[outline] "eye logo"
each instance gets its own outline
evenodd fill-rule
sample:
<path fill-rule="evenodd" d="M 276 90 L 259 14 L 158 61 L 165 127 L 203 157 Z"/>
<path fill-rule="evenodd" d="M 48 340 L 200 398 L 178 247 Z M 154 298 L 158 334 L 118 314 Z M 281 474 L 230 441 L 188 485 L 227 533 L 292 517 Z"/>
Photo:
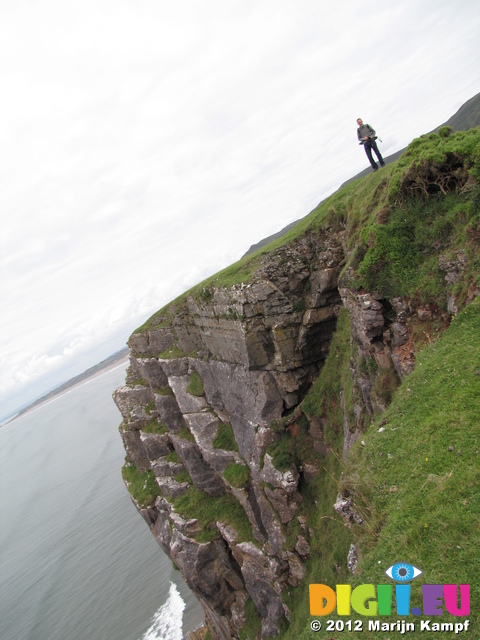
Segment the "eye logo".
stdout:
<path fill-rule="evenodd" d="M 389 578 L 399 583 L 405 583 L 410 581 L 416 578 L 424 572 L 410 564 L 406 563 L 395 563 L 388 568 L 385 573 Z"/>

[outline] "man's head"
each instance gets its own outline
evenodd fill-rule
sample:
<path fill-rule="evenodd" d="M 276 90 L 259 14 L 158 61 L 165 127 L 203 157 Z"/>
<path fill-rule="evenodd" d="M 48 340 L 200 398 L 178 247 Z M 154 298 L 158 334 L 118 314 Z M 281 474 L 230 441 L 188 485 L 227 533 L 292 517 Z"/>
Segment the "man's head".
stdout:
<path fill-rule="evenodd" d="M 358 118 L 357 120 L 357 124 L 359 127 L 363 126 L 363 122 L 361 118 Z"/>

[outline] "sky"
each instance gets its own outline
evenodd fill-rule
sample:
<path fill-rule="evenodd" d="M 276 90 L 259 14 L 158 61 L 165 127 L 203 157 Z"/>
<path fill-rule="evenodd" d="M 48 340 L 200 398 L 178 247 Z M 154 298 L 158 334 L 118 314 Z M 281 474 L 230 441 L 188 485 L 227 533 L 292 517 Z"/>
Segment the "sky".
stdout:
<path fill-rule="evenodd" d="M 0 418 L 122 348 L 131 332 L 159 308 L 196 283 L 239 259 L 251 245 L 302 217 L 349 178 L 369 165 L 356 137 L 358 116 L 377 130 L 385 157 L 449 119 L 465 101 L 480 92 L 480 12 L 477 0 L 418 0 L 322 3 L 318 0 L 68 0 L 0 0 L 0 403 Z"/>

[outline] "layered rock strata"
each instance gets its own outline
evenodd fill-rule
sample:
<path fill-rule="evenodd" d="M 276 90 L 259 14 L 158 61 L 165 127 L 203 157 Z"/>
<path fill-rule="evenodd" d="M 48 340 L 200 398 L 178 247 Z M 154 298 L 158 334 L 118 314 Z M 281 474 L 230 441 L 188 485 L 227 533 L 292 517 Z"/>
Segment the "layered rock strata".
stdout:
<path fill-rule="evenodd" d="M 125 386 L 116 391 L 114 397 L 123 418 L 121 432 L 129 464 L 140 474 L 153 474 L 158 495 L 146 505 L 133 500 L 162 548 L 174 562 L 205 609 L 207 626 L 215 639 L 237 638 L 246 618 L 246 604 L 251 600 L 262 622 L 262 637 L 278 634 L 281 623 L 290 617 L 281 594 L 301 582 L 309 552 L 309 533 L 299 512 L 302 501 L 300 482 L 309 482 L 316 474 L 315 465 L 293 466 L 288 471 L 276 469 L 267 448 L 276 438 L 272 423 L 294 412 L 321 369 L 329 349 L 340 308 L 346 307 L 351 321 L 351 339 L 359 354 L 351 363 L 351 373 L 356 396 L 354 425 L 344 411 L 344 455 L 359 433 L 365 417 L 382 408 L 382 400 L 372 393 L 372 379 L 358 363 L 373 362 L 378 370 L 393 371 L 402 379 L 412 369 L 414 356 L 409 339 L 409 321 L 413 312 L 403 300 L 384 301 L 374 294 L 351 288 L 342 231 L 328 230 L 321 235 L 309 235 L 268 255 L 247 284 L 207 289 L 130 337 L 130 366 Z M 316 451 L 324 455 L 323 426 L 321 418 L 308 424 Z M 206 525 L 199 496 L 208 496 L 211 505 L 221 505 Z M 287 544 L 285 527 L 297 517 L 301 532 L 292 544 Z M 227 445 L 218 438 L 222 430 L 234 436 Z M 186 509 L 183 501 L 197 496 L 197 506 Z M 236 523 L 243 519 L 242 531 Z"/>

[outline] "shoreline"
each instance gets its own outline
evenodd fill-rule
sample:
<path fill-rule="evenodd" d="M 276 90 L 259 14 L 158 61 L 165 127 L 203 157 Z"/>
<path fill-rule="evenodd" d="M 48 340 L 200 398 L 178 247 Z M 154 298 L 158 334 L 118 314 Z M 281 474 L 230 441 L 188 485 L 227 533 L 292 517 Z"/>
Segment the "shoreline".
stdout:
<path fill-rule="evenodd" d="M 37 400 L 27 407 L 19 411 L 14 415 L 5 419 L 5 421 L 0 424 L 0 429 L 12 423 L 19 418 L 32 412 L 39 408 L 44 406 L 75 389 L 127 363 L 129 359 L 129 353 L 120 358 L 120 359 L 105 365 L 105 367 L 101 368 L 82 379 L 77 381 L 73 377 L 71 386 L 68 382 L 63 384 L 69 385 L 66 388 L 60 389 L 55 394 L 55 389 L 43 398 Z"/>

